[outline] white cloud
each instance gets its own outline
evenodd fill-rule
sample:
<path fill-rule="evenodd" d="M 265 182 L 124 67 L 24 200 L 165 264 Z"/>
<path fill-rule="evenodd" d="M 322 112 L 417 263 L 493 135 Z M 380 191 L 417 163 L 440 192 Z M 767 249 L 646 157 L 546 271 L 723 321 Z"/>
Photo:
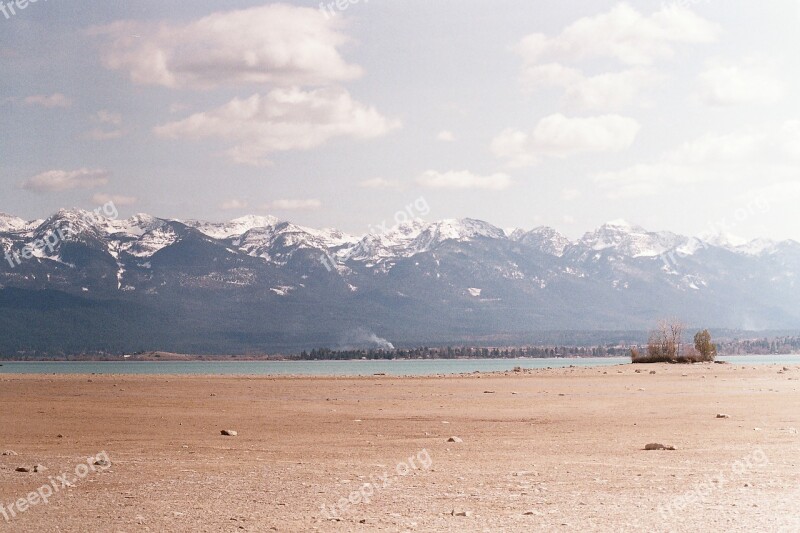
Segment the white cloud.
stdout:
<path fill-rule="evenodd" d="M 110 202 L 118 206 L 128 206 L 136 204 L 138 200 L 135 196 L 113 195 L 102 193 L 96 193 L 91 198 L 92 202 L 98 204 L 105 204 Z"/>
<path fill-rule="evenodd" d="M 380 177 L 364 180 L 359 183 L 359 186 L 363 188 L 376 189 L 393 189 L 395 190 L 400 189 L 400 183 L 396 180 L 390 180 Z"/>
<path fill-rule="evenodd" d="M 108 124 L 118 126 L 122 124 L 122 115 L 118 113 L 105 110 L 101 110 L 96 113 L 94 119 L 98 122 L 102 124 Z"/>
<path fill-rule="evenodd" d="M 119 129 L 111 130 L 105 130 L 101 128 L 94 128 L 86 134 L 87 138 L 96 141 L 103 141 L 116 139 L 121 138 L 125 134 L 124 130 Z"/>
<path fill-rule="evenodd" d="M 231 199 L 223 202 L 220 206 L 221 209 L 226 210 L 235 210 L 246 209 L 248 206 L 248 202 L 236 199 Z"/>
<path fill-rule="evenodd" d="M 55 93 L 51 95 L 35 95 L 29 96 L 24 99 L 24 103 L 28 105 L 36 105 L 48 108 L 69 108 L 72 104 L 72 100 L 61 93 Z"/>
<path fill-rule="evenodd" d="M 616 115 L 607 115 L 584 118 L 570 118 L 560 114 L 554 114 L 540 120 L 533 132 L 529 134 L 518 130 L 508 129 L 496 136 L 491 143 L 491 150 L 499 158 L 507 159 L 510 166 L 517 167 L 535 164 L 545 157 L 565 157 L 576 154 L 592 152 L 612 152 L 624 150 L 632 145 L 640 128 L 638 122 L 632 119 Z"/>
<path fill-rule="evenodd" d="M 501 173 L 497 173 L 486 176 L 477 175 L 467 171 L 454 171 L 440 172 L 432 170 L 428 170 L 418 177 L 416 181 L 420 185 L 427 188 L 438 189 L 470 189 L 503 190 L 507 188 L 513 183 L 508 175 Z"/>
<path fill-rule="evenodd" d="M 742 131 L 719 134 L 707 134 L 670 150 L 654 161 L 635 165 L 616 171 L 597 173 L 593 180 L 612 198 L 627 198 L 654 195 L 674 187 L 707 183 L 744 183 L 758 176 L 763 181 L 796 179 L 800 160 L 800 121 L 788 121 L 777 127 L 773 126 L 752 127 Z"/>
<path fill-rule="evenodd" d="M 581 196 L 582 192 L 580 189 L 572 188 L 564 188 L 561 192 L 562 199 L 566 201 L 571 201 Z"/>
<path fill-rule="evenodd" d="M 529 65 L 523 69 L 522 80 L 525 89 L 531 92 L 543 87 L 556 87 L 564 90 L 563 103 L 570 108 L 582 110 L 600 110 L 619 109 L 635 101 L 642 91 L 658 82 L 663 77 L 654 70 L 647 68 L 637 68 L 616 72 L 605 73 L 593 76 L 586 76 L 578 70 L 558 63 L 549 63 L 540 65 Z"/>
<path fill-rule="evenodd" d="M 718 64 L 710 67 L 699 76 L 698 89 L 698 95 L 703 102 L 712 106 L 724 106 L 744 104 L 768 104 L 775 103 L 782 99 L 786 90 L 784 85 L 775 75 L 772 68 L 760 61 L 749 59 L 740 64 Z"/>
<path fill-rule="evenodd" d="M 322 202 L 317 199 L 280 199 L 272 202 L 264 207 L 267 209 L 282 210 L 286 211 L 305 210 L 314 210 L 318 209 L 322 206 Z"/>
<path fill-rule="evenodd" d="M 689 9 L 678 5 L 666 6 L 649 16 L 643 15 L 627 4 L 619 4 L 607 12 L 599 15 L 581 18 L 565 28 L 557 35 L 552 37 L 539 33 L 528 35 L 516 46 L 516 50 L 528 64 L 557 60 L 580 60 L 590 58 L 611 58 L 628 65 L 652 65 L 657 59 L 672 57 L 675 44 L 709 43 L 715 40 L 720 31 L 717 25 L 707 21 Z"/>
<path fill-rule="evenodd" d="M 57 170 L 51 170 L 38 174 L 23 181 L 20 186 L 24 189 L 42 193 L 43 192 L 57 192 L 80 188 L 88 189 L 106 185 L 109 180 L 110 172 L 103 170 L 92 170 L 85 168 L 73 171 Z"/>
<path fill-rule="evenodd" d="M 337 49 L 351 40 L 341 31 L 344 19 L 326 17 L 317 9 L 278 4 L 269 4 L 248 9 L 218 12 L 184 24 L 126 21 L 120 21 L 104 26 L 91 28 L 89 34 L 103 38 L 102 61 L 108 69 L 128 71 L 131 81 L 140 84 L 159 85 L 174 88 L 204 88 L 248 83 L 281 86 L 316 85 L 354 79 L 362 74 L 362 68 L 345 62 Z"/>
<path fill-rule="evenodd" d="M 119 127 L 123 123 L 122 115 L 118 113 L 105 110 L 99 110 L 92 118 L 93 122 L 100 124 L 100 127 L 95 127 L 86 134 L 86 137 L 95 141 L 106 141 L 120 138 L 125 135 L 125 131 Z M 113 128 L 111 129 L 105 129 L 105 125 Z"/>
<path fill-rule="evenodd" d="M 436 138 L 438 141 L 447 142 L 451 142 L 455 141 L 455 137 L 453 133 L 451 131 L 447 130 L 442 130 L 437 134 Z"/>
<path fill-rule="evenodd" d="M 373 107 L 369 107 L 353 100 L 348 92 L 340 88 L 328 88 L 305 91 L 296 89 L 275 89 L 265 95 L 257 94 L 243 100 L 238 98 L 215 110 L 195 114 L 183 120 L 166 124 L 155 128 L 156 135 L 163 138 L 197 140 L 209 138 L 221 139 L 234 145 L 226 153 L 235 163 L 255 165 L 266 164 L 265 156 L 270 153 L 291 150 L 307 150 L 321 145 L 333 138 L 342 137 L 365 139 L 379 137 L 400 126 L 400 121 L 385 118 Z"/>

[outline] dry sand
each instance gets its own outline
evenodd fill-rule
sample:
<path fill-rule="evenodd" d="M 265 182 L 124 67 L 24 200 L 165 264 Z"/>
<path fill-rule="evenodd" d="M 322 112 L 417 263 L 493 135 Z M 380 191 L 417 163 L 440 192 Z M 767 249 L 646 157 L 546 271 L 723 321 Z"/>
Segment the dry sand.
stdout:
<path fill-rule="evenodd" d="M 538 370 L 530 373 L 427 378 L 292 378 L 189 376 L 0 376 L 0 451 L 13 450 L 19 455 L 0 456 L 0 502 L 8 514 L 9 504 L 50 482 L 47 477 L 70 471 L 99 452 L 106 451 L 113 465 L 91 473 L 39 503 L 6 522 L 0 511 L 0 531 L 134 532 L 139 531 L 720 531 L 799 531 L 800 517 L 800 367 L 743 367 L 732 365 L 629 365 L 602 368 Z M 643 451 L 647 443 L 674 445 L 676 451 Z M 47 472 L 16 473 L 16 467 L 46 465 Z M 222 429 L 237 430 L 237 437 L 221 436 Z M 336 503 L 351 496 L 354 503 Z M 464 442 L 448 443 L 452 435 Z"/>

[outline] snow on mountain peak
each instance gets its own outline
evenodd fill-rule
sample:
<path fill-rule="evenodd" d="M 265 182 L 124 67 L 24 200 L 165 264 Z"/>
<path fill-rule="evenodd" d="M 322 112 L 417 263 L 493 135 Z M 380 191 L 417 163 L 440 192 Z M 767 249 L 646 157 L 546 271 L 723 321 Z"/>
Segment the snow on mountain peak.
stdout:
<path fill-rule="evenodd" d="M 571 243 L 568 238 L 552 228 L 544 226 L 540 226 L 524 234 L 517 240 L 523 244 L 533 247 L 548 254 L 560 257 L 563 255 L 564 251 Z"/>
<path fill-rule="evenodd" d="M 183 222 L 187 225 L 196 229 L 202 233 L 212 238 L 219 239 L 225 239 L 237 236 L 241 236 L 253 229 L 260 228 L 267 228 L 276 226 L 279 222 L 278 218 L 271 216 L 246 215 L 223 223 L 212 223 L 201 221 L 191 220 Z"/>
<path fill-rule="evenodd" d="M 581 240 L 581 244 L 597 251 L 609 249 L 613 249 L 619 253 L 632 257 L 656 257 L 685 243 L 687 239 L 670 232 L 648 232 L 644 228 L 629 223 L 623 220 L 617 220 L 605 224 L 593 232 L 586 233 Z"/>
<path fill-rule="evenodd" d="M 14 232 L 23 230 L 28 227 L 28 223 L 24 220 L 20 218 L 2 213 L 0 213 L 0 232 Z"/>

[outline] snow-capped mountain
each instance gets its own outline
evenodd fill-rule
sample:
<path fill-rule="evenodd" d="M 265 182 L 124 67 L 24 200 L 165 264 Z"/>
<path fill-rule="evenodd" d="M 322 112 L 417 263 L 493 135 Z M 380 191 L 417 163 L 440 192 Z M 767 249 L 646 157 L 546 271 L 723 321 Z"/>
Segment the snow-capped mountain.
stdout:
<path fill-rule="evenodd" d="M 28 223 L 20 218 L 9 215 L 0 212 L 0 232 L 14 232 L 26 229 Z"/>
<path fill-rule="evenodd" d="M 622 255 L 632 257 L 653 257 L 661 255 L 686 243 L 688 239 L 669 232 L 649 232 L 642 228 L 621 220 L 606 223 L 596 230 L 585 234 L 580 241 L 581 245 L 595 251 L 611 249 Z"/>
<path fill-rule="evenodd" d="M 666 232 L 653 232 L 623 221 L 610 222 L 574 241 L 548 227 L 508 231 L 474 218 L 428 222 L 416 219 L 387 230 L 356 237 L 333 229 L 315 230 L 271 217 L 247 216 L 224 223 L 163 219 L 144 214 L 114 221 L 81 210 L 62 210 L 44 220 L 28 222 L 9 215 L 0 215 L 0 309 L 10 312 L 0 332 L 0 350 L 50 350 L 68 345 L 77 350 L 146 347 L 189 351 L 232 352 L 305 348 L 335 344 L 356 330 L 367 330 L 396 343 L 461 342 L 476 338 L 524 339 L 542 330 L 644 329 L 661 316 L 678 316 L 692 324 L 738 328 L 800 328 L 800 244 L 793 241 L 775 242 L 762 239 L 746 243 L 726 238 L 697 239 Z M 81 320 L 81 335 L 71 329 L 77 317 Z M 65 334 L 70 343 L 58 344 Z"/>
<path fill-rule="evenodd" d="M 540 250 L 546 253 L 559 257 L 563 255 L 565 249 L 571 244 L 568 238 L 551 228 L 542 226 L 534 229 L 529 232 L 524 232 L 520 230 L 509 237 L 526 245 Z"/>

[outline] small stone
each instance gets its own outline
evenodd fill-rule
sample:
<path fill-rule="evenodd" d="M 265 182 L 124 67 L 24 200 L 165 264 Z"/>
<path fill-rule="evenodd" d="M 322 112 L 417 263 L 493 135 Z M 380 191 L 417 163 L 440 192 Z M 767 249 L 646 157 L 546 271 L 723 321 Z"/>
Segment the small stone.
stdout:
<path fill-rule="evenodd" d="M 464 517 L 468 517 L 472 516 L 472 512 L 467 510 L 457 510 L 453 509 L 451 513 L 452 516 Z"/>
<path fill-rule="evenodd" d="M 33 472 L 37 473 L 47 471 L 48 469 L 44 465 L 38 464 L 33 467 Z"/>
<path fill-rule="evenodd" d="M 99 466 L 105 468 L 107 468 L 111 466 L 111 462 L 105 459 L 98 459 L 100 460 L 96 460 L 93 464 L 96 466 Z"/>
<path fill-rule="evenodd" d="M 16 456 L 18 455 L 15 451 L 11 450 L 7 450 L 2 453 L 3 456 Z"/>
<path fill-rule="evenodd" d="M 483 392 L 485 393 L 483 394 L 493 394 L 496 392 L 494 391 L 487 390 Z"/>
<path fill-rule="evenodd" d="M 716 416 L 717 419 L 727 419 L 731 417 L 728 414 L 718 413 Z"/>
<path fill-rule="evenodd" d="M 59 434 L 58 433 L 57 438 L 64 438 L 63 434 Z"/>
<path fill-rule="evenodd" d="M 228 430 L 221 430 L 221 435 L 226 436 L 234 437 L 238 435 L 238 432 L 234 430 L 226 429 Z"/>
<path fill-rule="evenodd" d="M 656 373 L 656 371 L 654 370 L 652 370 L 648 373 L 651 375 L 655 375 Z"/>
<path fill-rule="evenodd" d="M 447 442 L 454 443 L 462 443 L 463 441 L 462 439 L 456 436 L 451 436 L 447 441 Z"/>
<path fill-rule="evenodd" d="M 30 472 L 30 469 L 27 467 L 17 467 L 15 472 L 28 473 Z"/>
<path fill-rule="evenodd" d="M 665 445 L 658 443 L 650 443 L 645 446 L 645 450 L 675 450 L 677 449 L 673 446 L 669 445 Z"/>

